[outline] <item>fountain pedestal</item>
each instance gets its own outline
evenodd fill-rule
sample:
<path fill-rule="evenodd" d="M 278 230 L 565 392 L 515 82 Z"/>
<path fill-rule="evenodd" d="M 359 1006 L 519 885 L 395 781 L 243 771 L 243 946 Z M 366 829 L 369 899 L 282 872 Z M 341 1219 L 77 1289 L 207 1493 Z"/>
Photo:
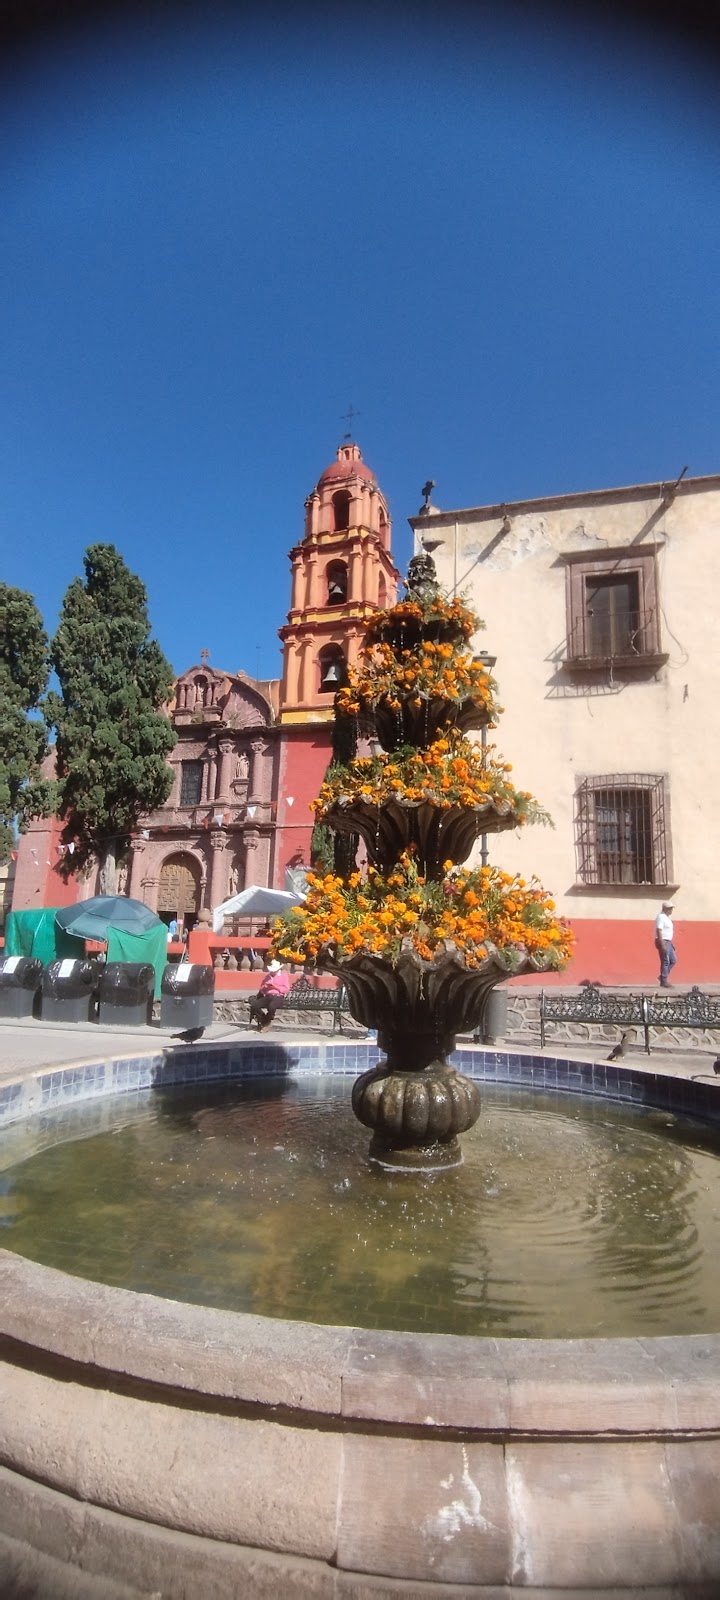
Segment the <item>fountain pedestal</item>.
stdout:
<path fill-rule="evenodd" d="M 381 1044 L 388 1052 L 388 1061 L 360 1076 L 352 1089 L 352 1107 L 358 1120 L 373 1131 L 369 1152 L 370 1158 L 385 1166 L 403 1169 L 426 1170 L 459 1165 L 463 1158 L 457 1136 L 474 1125 L 480 1115 L 481 1099 L 477 1085 L 440 1058 L 421 1070 L 397 1069 L 394 1063 L 398 1057 L 412 1062 L 416 1040 L 413 1035 L 395 1037 L 390 1041 L 382 1039 Z"/>
<path fill-rule="evenodd" d="M 480 1024 L 488 992 L 508 975 L 508 966 L 492 946 L 477 967 L 469 967 L 454 947 L 447 945 L 430 961 L 421 958 L 412 947 L 403 949 L 397 962 L 363 953 L 337 960 L 327 950 L 322 963 L 346 984 L 351 1012 L 361 1024 L 378 1030 L 378 1043 L 387 1058 L 356 1081 L 352 1095 L 353 1112 L 363 1124 L 373 1130 L 370 1157 L 388 1167 L 424 1170 L 461 1164 L 462 1155 L 457 1136 L 472 1127 L 480 1115 L 481 1103 L 478 1085 L 451 1066 L 446 1057 L 454 1051 L 457 1031 L 471 1031 Z M 525 952 L 516 951 L 516 970 L 528 970 L 531 964 Z"/>

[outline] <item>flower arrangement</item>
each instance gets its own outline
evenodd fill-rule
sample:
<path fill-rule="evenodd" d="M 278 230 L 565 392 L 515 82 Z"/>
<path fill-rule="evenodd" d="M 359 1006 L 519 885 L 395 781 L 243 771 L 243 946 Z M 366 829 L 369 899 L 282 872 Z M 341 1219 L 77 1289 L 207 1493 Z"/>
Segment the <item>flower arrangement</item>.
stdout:
<path fill-rule="evenodd" d="M 455 705 L 469 699 L 486 710 L 488 722 L 494 723 L 501 710 L 494 701 L 495 685 L 481 662 L 475 660 L 455 643 L 424 639 L 413 649 L 394 650 L 389 643 L 377 642 L 362 650 L 360 669 L 348 668 L 348 683 L 337 694 L 336 706 L 340 715 L 355 715 L 373 710 L 381 700 L 386 700 L 391 709 L 399 710 L 403 700 L 417 708 L 425 700 L 436 697 Z"/>
<path fill-rule="evenodd" d="M 494 758 L 494 746 L 481 747 L 452 730 L 425 748 L 406 747 L 398 751 L 356 759 L 346 768 L 337 768 L 329 773 L 313 806 L 318 818 L 322 819 L 339 803 L 361 800 L 380 806 L 390 800 L 409 802 L 425 801 L 441 809 L 459 806 L 469 809 L 486 803 L 489 797 L 511 807 L 519 826 L 530 820 L 548 820 L 530 794 L 516 789 L 507 777 L 512 765 Z"/>
<path fill-rule="evenodd" d="M 406 599 L 370 618 L 358 667 L 335 698 L 338 722 L 367 711 L 374 717 L 383 752 L 331 765 L 314 806 L 316 816 L 336 833 L 362 837 L 368 860 L 363 870 L 331 871 L 309 875 L 307 901 L 284 916 L 274 938 L 274 951 L 286 960 L 327 962 L 336 972 L 354 957 L 373 957 L 397 967 L 407 952 L 438 967 L 435 958 L 448 951 L 485 986 L 526 965 L 563 967 L 572 956 L 573 936 L 567 921 L 555 915 L 554 904 L 540 884 L 489 866 L 471 869 L 462 866 L 479 831 L 493 833 L 532 821 L 550 822 L 530 793 L 514 788 L 510 765 L 490 746 L 469 740 L 460 729 L 489 724 L 500 712 L 493 699 L 496 686 L 467 644 L 481 623 L 465 602 L 441 595 L 430 557 L 418 555 L 409 566 Z M 428 712 L 407 713 L 424 702 Z"/>
<path fill-rule="evenodd" d="M 376 613 L 371 617 L 366 630 L 365 647 L 369 648 L 375 641 L 397 635 L 406 629 L 415 635 L 421 627 L 427 636 L 439 638 L 448 633 L 454 638 L 468 640 L 477 629 L 483 626 L 474 612 L 457 596 L 451 600 L 442 595 L 436 583 L 427 582 L 412 589 L 406 598 L 392 607 Z"/>
<path fill-rule="evenodd" d="M 489 866 L 474 870 L 456 868 L 447 860 L 442 880 L 429 880 L 419 871 L 412 852 L 404 852 L 388 875 L 369 867 L 365 876 L 355 871 L 346 882 L 335 874 L 309 875 L 306 903 L 286 913 L 275 932 L 273 950 L 285 960 L 297 963 L 322 960 L 324 955 L 335 962 L 361 953 L 396 961 L 403 949 L 413 949 L 420 957 L 430 961 L 438 950 L 453 945 L 468 968 L 477 968 L 489 957 L 488 945 L 504 962 L 508 973 L 533 956 L 544 966 L 560 968 L 571 958 L 573 937 L 567 921 L 554 915 L 554 902 L 534 878 L 528 885 L 523 878 Z"/>

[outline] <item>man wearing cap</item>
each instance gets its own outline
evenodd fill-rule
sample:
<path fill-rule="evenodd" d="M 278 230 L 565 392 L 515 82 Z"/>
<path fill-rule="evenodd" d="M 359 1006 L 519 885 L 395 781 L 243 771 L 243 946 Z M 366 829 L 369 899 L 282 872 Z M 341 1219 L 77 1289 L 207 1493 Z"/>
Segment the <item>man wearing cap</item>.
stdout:
<path fill-rule="evenodd" d="M 655 921 L 655 942 L 660 958 L 660 986 L 669 987 L 669 973 L 676 964 L 676 953 L 674 947 L 674 926 L 671 914 L 673 910 L 673 903 L 663 903 L 661 910 Z"/>

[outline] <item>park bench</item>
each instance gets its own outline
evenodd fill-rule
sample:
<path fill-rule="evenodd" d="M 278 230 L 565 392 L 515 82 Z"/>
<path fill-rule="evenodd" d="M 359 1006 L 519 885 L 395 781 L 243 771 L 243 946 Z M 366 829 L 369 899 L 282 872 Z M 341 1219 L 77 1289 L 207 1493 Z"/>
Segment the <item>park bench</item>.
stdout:
<path fill-rule="evenodd" d="M 346 988 L 342 983 L 332 988 L 328 987 L 320 988 L 311 983 L 307 977 L 303 976 L 294 982 L 289 992 L 277 1002 L 276 1013 L 283 1011 L 323 1011 L 332 1013 L 334 1033 L 338 1027 L 342 1033 L 343 1018 L 350 1015 Z"/>
<path fill-rule="evenodd" d="M 541 1048 L 545 1047 L 547 1022 L 576 1022 L 601 1025 L 614 1025 L 621 1028 L 642 1027 L 646 1054 L 650 1054 L 650 1027 L 720 1029 L 720 998 L 706 995 L 696 985 L 688 992 L 671 996 L 625 995 L 602 990 L 598 986 L 589 984 L 577 995 L 551 994 L 542 990 L 540 1000 L 540 1030 Z"/>

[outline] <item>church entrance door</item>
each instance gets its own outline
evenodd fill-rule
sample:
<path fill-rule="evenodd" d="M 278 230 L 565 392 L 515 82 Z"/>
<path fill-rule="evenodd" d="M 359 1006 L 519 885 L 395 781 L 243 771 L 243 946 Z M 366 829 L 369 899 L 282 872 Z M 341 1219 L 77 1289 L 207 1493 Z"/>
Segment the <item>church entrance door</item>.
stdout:
<path fill-rule="evenodd" d="M 200 909 L 201 871 L 199 863 L 190 854 L 180 853 L 169 857 L 163 862 L 160 873 L 157 910 L 161 920 L 168 924 L 174 918 L 187 929 L 192 926 Z"/>

